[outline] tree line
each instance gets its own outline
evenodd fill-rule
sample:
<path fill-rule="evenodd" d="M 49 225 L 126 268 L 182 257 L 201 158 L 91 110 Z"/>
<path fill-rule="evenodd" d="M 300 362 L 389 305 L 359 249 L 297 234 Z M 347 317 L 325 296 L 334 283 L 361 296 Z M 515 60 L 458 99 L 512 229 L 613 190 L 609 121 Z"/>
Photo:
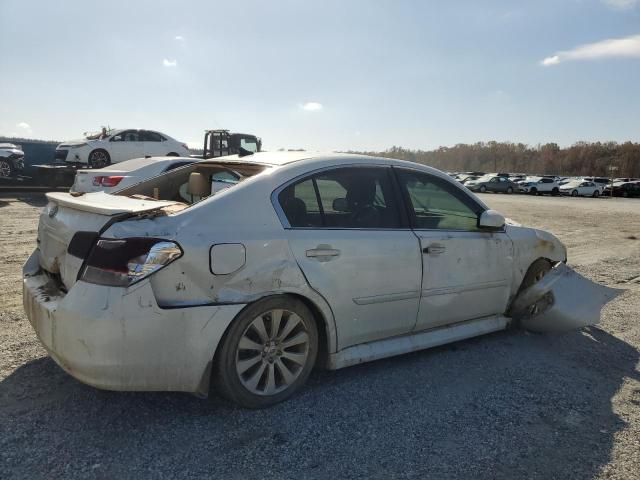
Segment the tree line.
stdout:
<path fill-rule="evenodd" d="M 365 154 L 407 160 L 431 166 L 441 170 L 461 172 L 470 171 L 523 173 L 536 174 L 553 174 L 567 176 L 593 176 L 640 177 L 640 143 L 628 142 L 621 143 L 613 142 L 579 142 L 563 149 L 554 143 L 541 144 L 534 146 L 518 143 L 489 141 L 470 144 L 458 144 L 452 147 L 440 147 L 434 150 L 413 150 L 394 146 L 382 152 L 356 152 Z"/>

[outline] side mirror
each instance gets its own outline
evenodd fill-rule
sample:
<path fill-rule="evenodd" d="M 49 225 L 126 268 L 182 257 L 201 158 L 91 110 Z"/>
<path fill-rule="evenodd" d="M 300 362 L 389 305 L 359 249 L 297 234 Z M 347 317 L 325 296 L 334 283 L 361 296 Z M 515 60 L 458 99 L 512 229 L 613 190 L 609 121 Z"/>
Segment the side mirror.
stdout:
<path fill-rule="evenodd" d="M 505 223 L 505 217 L 497 211 L 493 210 L 486 210 L 480 214 L 478 221 L 478 225 L 480 228 L 495 229 L 500 229 L 504 227 Z"/>
<path fill-rule="evenodd" d="M 119 135 L 115 135 L 117 136 L 112 137 L 111 141 L 122 141 L 122 137 Z"/>
<path fill-rule="evenodd" d="M 335 198 L 332 203 L 332 209 L 337 212 L 348 212 L 349 210 L 348 202 L 347 202 L 346 198 Z"/>

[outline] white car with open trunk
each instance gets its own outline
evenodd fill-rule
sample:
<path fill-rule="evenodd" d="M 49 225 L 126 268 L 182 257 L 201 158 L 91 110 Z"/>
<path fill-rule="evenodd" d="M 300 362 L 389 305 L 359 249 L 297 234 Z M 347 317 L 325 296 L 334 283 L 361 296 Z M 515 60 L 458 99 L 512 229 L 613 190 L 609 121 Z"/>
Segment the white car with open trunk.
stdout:
<path fill-rule="evenodd" d="M 335 369 L 501 330 L 514 323 L 538 331 L 571 329 L 598 322 L 601 308 L 617 292 L 590 282 L 566 267 L 566 249 L 552 234 L 509 222 L 449 176 L 432 168 L 404 161 L 355 155 L 276 152 L 205 160 L 166 173 L 110 195 L 102 192 L 83 194 L 50 193 L 38 227 L 38 246 L 24 266 L 24 304 L 29 320 L 51 357 L 72 376 L 95 387 L 119 390 L 171 390 L 208 394 L 210 380 L 225 397 L 247 407 L 260 407 L 284 400 L 300 388 L 315 365 Z"/>

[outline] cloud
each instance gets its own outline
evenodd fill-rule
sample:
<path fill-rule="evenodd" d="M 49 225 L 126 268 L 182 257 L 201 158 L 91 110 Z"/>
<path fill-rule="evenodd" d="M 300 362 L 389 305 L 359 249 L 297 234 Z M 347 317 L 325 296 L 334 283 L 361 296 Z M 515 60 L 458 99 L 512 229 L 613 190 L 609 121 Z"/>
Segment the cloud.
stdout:
<path fill-rule="evenodd" d="M 323 109 L 323 105 L 319 103 L 315 102 L 308 102 L 301 105 L 301 108 L 307 111 L 318 111 Z"/>
<path fill-rule="evenodd" d="M 27 123 L 25 122 L 21 122 L 16 125 L 16 126 L 21 129 L 26 130 L 31 130 L 31 126 Z"/>
<path fill-rule="evenodd" d="M 629 10 L 635 8 L 638 4 L 639 0 L 601 0 L 604 4 L 611 7 L 615 9 L 624 10 Z"/>
<path fill-rule="evenodd" d="M 178 35 L 174 37 L 174 40 L 181 42 L 184 41 L 184 37 L 180 35 Z"/>
<path fill-rule="evenodd" d="M 165 58 L 164 60 L 163 58 L 163 66 L 166 67 L 177 67 L 177 60 L 170 60 Z"/>
<path fill-rule="evenodd" d="M 573 60 L 592 60 L 606 58 L 640 58 L 640 35 L 632 35 L 632 36 L 616 39 L 608 39 L 593 43 L 579 46 L 571 50 L 555 52 L 557 53 L 544 59 L 540 63 L 544 66 L 549 66 L 556 65 L 563 62 Z"/>

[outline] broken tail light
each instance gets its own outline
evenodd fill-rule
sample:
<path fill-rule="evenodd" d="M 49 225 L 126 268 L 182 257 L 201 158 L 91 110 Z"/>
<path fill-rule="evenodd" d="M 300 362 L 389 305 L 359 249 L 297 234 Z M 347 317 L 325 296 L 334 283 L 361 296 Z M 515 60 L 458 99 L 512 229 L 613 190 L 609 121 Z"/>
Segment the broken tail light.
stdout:
<path fill-rule="evenodd" d="M 149 276 L 182 256 L 182 251 L 179 245 L 175 242 L 154 238 L 142 238 L 108 239 L 100 238 L 91 251 L 83 269 L 79 279 L 91 283 L 110 286 L 127 287 Z"/>
<path fill-rule="evenodd" d="M 113 187 L 117 186 L 124 177 L 125 176 L 96 176 L 93 180 L 93 186 Z"/>

